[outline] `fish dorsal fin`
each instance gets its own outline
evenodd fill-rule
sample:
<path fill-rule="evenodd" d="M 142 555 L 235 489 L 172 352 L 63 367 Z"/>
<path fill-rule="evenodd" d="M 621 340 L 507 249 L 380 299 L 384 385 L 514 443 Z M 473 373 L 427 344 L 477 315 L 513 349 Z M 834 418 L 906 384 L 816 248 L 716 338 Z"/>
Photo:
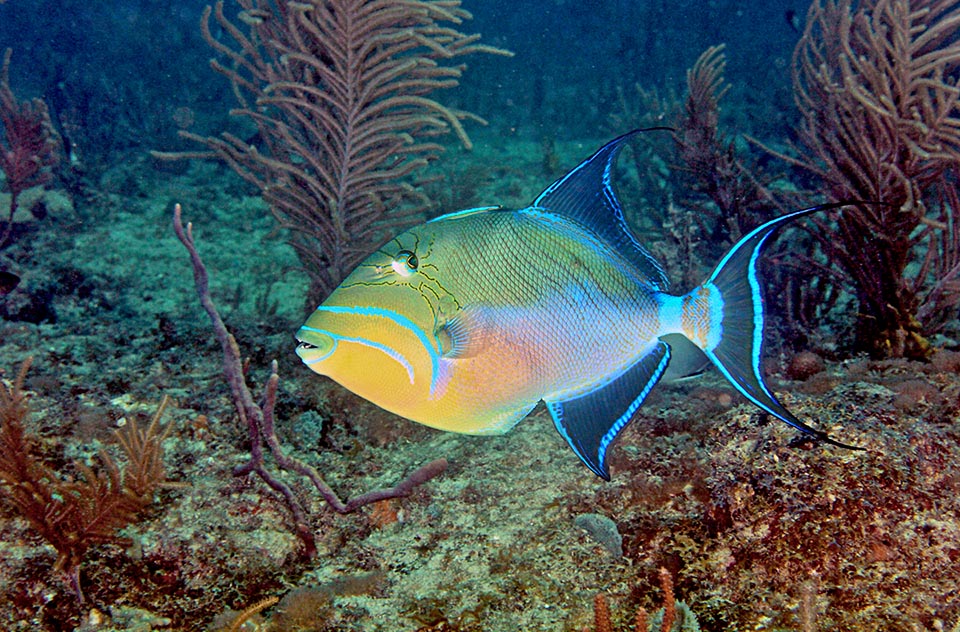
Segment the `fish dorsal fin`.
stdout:
<path fill-rule="evenodd" d="M 668 280 L 659 263 L 633 236 L 624 218 L 623 211 L 612 184 L 612 171 L 618 155 L 625 143 L 638 133 L 645 131 L 638 129 L 623 135 L 606 144 L 593 155 L 547 188 L 535 199 L 531 206 L 563 216 L 592 231 L 635 265 L 659 291 L 668 290 Z"/>
<path fill-rule="evenodd" d="M 613 380 L 588 393 L 566 401 L 546 402 L 557 429 L 581 460 L 595 473 L 606 480 L 610 480 L 609 469 L 606 462 L 606 452 L 616 437 L 627 424 L 666 369 L 670 358 L 669 345 L 658 340 L 637 362 Z"/>

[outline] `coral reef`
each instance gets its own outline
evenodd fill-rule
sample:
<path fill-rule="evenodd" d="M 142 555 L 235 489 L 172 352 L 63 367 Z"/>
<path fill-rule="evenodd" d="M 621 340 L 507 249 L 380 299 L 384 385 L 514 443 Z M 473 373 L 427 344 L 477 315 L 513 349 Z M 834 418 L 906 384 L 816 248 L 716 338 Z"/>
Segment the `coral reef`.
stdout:
<path fill-rule="evenodd" d="M 704 631 L 739 629 L 802 630 L 807 620 L 814 629 L 952 629 L 960 615 L 954 569 L 960 534 L 952 517 L 957 512 L 959 351 L 937 350 L 927 362 L 844 360 L 822 353 L 824 370 L 803 380 L 777 380 L 794 355 L 771 356 L 765 364 L 777 396 L 800 416 L 869 451 L 850 453 L 802 442 L 749 407 L 716 375 L 660 385 L 611 451 L 612 483 L 593 480 L 567 451 L 547 415 L 537 413 L 503 437 L 465 437 L 440 433 L 398 419 L 301 370 L 290 352 L 304 280 L 297 275 L 278 275 L 278 268 L 297 266 L 295 253 L 270 235 L 274 225 L 259 197 L 217 166 L 198 162 L 183 176 L 147 172 L 143 185 L 156 193 L 150 198 L 114 194 L 99 209 L 104 221 L 90 224 L 64 249 L 60 232 L 43 231 L 14 245 L 48 253 L 21 268 L 26 285 L 48 276 L 65 287 L 48 298 L 60 319 L 41 326 L 0 320 L 0 354 L 14 360 L 38 354 L 24 387 L 33 391 L 29 429 L 42 438 L 37 454 L 64 473 L 75 459 L 96 463 L 98 440 L 113 441 L 114 421 L 137 409 L 144 429 L 162 392 L 172 396 L 163 417 L 174 425 L 163 458 L 171 478 L 191 482 L 173 501 L 157 504 L 137 522 L 131 549 L 108 544 L 89 549 L 82 566 L 85 607 L 50 570 L 56 556 L 10 508 L 0 509 L 0 627 L 15 632 L 87 629 L 199 630 L 229 607 L 235 615 L 263 598 L 372 572 L 380 576 L 377 587 L 358 594 L 331 594 L 319 626 L 340 632 L 578 630 L 594 625 L 590 602 L 599 591 L 609 600 L 614 630 L 632 630 L 640 607 L 652 615 L 664 605 L 658 569 L 669 569 L 678 597 L 690 605 Z M 316 468 L 335 491 L 389 488 L 420 464 L 445 457 L 448 470 L 380 513 L 372 504 L 342 516 L 331 509 L 307 478 L 279 468 L 263 443 L 264 463 L 302 502 L 318 554 L 307 560 L 285 499 L 254 476 L 233 477 L 233 468 L 250 462 L 253 437 L 239 419 L 219 346 L 197 297 L 181 243 L 169 233 L 170 200 L 187 198 L 198 219 L 193 231 L 211 272 L 245 265 L 240 293 L 238 275 L 211 274 L 208 291 L 250 361 L 239 368 L 258 407 L 273 357 L 279 358 L 273 431 L 287 454 Z M 521 204 L 541 185 L 539 143 L 511 141 L 509 152 L 480 136 L 474 153 L 457 155 L 466 165 L 512 165 L 477 188 L 484 201 L 514 189 Z M 586 512 L 608 516 L 622 538 L 623 557 L 617 561 L 573 520 Z M 565 164 L 583 152 L 577 142 L 557 141 L 556 151 Z M 142 255 L 134 267 L 127 256 L 104 253 L 105 242 Z M 279 616 L 278 604 L 251 618 L 263 625 Z M 277 307 L 269 313 L 258 298 L 269 285 Z M 118 445 L 106 445 L 119 464 Z"/>
<path fill-rule="evenodd" d="M 505 436 L 469 437 L 435 432 L 384 412 L 306 370 L 292 351 L 309 281 L 259 189 L 217 161 L 157 161 L 143 147 L 196 148 L 177 131 L 223 140 L 222 129 L 266 157 L 271 151 L 252 118 L 279 115 L 273 103 L 296 94 L 284 84 L 241 92 L 252 115 L 228 116 L 232 85 L 207 66 L 211 50 L 196 25 L 206 0 L 172 3 L 60 0 L 61 12 L 45 11 L 44 0 L 0 0 L 0 49 L 15 47 L 8 78 L 20 97 L 41 97 L 72 156 L 58 180 L 19 195 L 20 211 L 37 210 L 0 251 L 0 375 L 7 404 L 29 396 L 21 453 L 47 470 L 42 481 L 59 490 L 87 487 L 112 497 L 132 467 L 190 484 L 172 491 L 162 485 L 132 522 L 85 548 L 79 566 L 84 602 L 53 568 L 60 554 L 0 488 L 0 629 L 10 632 L 192 632 L 205 629 L 315 630 L 343 632 L 658 631 L 665 625 L 665 576 L 671 580 L 676 631 L 688 603 L 701 630 L 960 632 L 960 434 L 960 329 L 955 308 L 956 223 L 957 189 L 936 181 L 913 195 L 923 212 L 904 274 L 909 284 L 922 281 L 915 319 L 875 355 L 914 352 L 924 361 L 850 355 L 857 325 L 865 348 L 872 323 L 845 271 L 826 258 L 846 210 L 817 227 L 786 232 L 759 269 L 758 282 L 772 290 L 763 368 L 775 393 L 795 413 L 865 451 L 848 452 L 806 441 L 747 405 L 716 373 L 658 386 L 609 453 L 613 479 L 608 484 L 586 474 L 541 409 Z M 494 204 L 520 208 L 600 139 L 624 86 L 643 80 L 643 93 L 613 131 L 672 124 L 679 133 L 651 132 L 633 149 L 639 177 L 622 168 L 610 174 L 630 200 L 624 212 L 678 285 L 701 282 L 739 226 L 832 192 L 817 170 L 829 166 L 797 131 L 818 106 L 792 108 L 791 53 L 798 38 L 845 49 L 816 68 L 857 70 L 880 59 L 863 47 L 866 35 L 893 35 L 890 62 L 911 46 L 931 63 L 956 42 L 935 40 L 958 24 L 951 2 L 926 2 L 926 13 L 903 13 L 904 2 L 870 0 L 833 14 L 853 38 L 803 36 L 803 20 L 786 22 L 780 3 L 676 2 L 490 2 L 475 2 L 470 26 L 489 43 L 522 51 L 513 61 L 483 54 L 434 59 L 442 68 L 470 67 L 451 89 L 428 93 L 451 112 L 476 111 L 491 125 L 468 129 L 475 148 L 467 152 L 454 132 L 412 141 L 447 145 L 442 158 L 408 175 L 444 211 Z M 231 24 L 263 54 L 271 29 L 301 24 L 321 1 L 281 3 L 292 11 L 274 23 L 252 3 L 225 2 L 223 25 L 212 8 L 206 25 L 213 40 L 241 55 Z M 835 74 L 823 100 L 859 100 L 850 124 L 871 125 L 890 99 L 876 74 Z M 196 242 L 211 273 L 203 291 L 223 325 L 214 331 L 169 220 L 176 200 L 189 201 Z M 909 100 L 918 118 L 903 117 L 893 158 L 937 152 L 937 134 L 922 135 L 927 105 Z M 444 473 L 400 496 L 339 512 L 369 490 L 389 490 L 423 464 L 445 462 Z M 167 434 L 161 458 L 134 459 L 163 394 L 171 397 L 153 433 Z M 957 68 L 928 83 L 949 107 Z M 740 139 L 750 134 L 801 163 L 783 163 Z M 304 65 L 283 63 L 286 49 L 266 61 L 310 84 Z M 224 70 L 244 73 L 242 62 L 226 53 L 216 55 Z M 749 174 L 774 197 L 756 202 Z M 894 219 L 898 208 L 849 210 Z M 860 269 L 857 278 L 871 285 L 886 273 Z M 130 497 L 150 495 L 129 473 Z M 288 166 L 307 169 L 309 155 L 294 153 Z M 318 476 L 337 495 L 326 498 L 311 478 Z M 19 381 L 17 367 L 32 355 L 37 360 Z M 915 75 L 899 71 L 898 91 Z M 57 213 L 52 198 L 73 200 Z M 433 5 L 460 11 L 455 0 Z"/>

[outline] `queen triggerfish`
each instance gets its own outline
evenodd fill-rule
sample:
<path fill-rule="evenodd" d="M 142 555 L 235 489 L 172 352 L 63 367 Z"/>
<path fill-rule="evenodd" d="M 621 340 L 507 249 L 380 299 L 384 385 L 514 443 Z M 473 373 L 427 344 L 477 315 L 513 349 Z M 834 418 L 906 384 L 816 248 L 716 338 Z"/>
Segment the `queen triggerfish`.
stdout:
<path fill-rule="evenodd" d="M 611 181 L 616 156 L 636 130 L 612 141 L 540 194 L 529 207 L 518 210 L 477 208 L 440 216 L 394 237 L 357 267 L 299 328 L 297 353 L 306 365 L 392 413 L 441 430 L 480 435 L 505 433 L 544 400 L 558 430 L 581 460 L 596 474 L 609 480 L 607 451 L 655 385 L 669 371 L 690 372 L 712 362 L 730 383 L 752 403 L 810 436 L 843 446 L 789 413 L 765 384 L 760 367 L 764 306 L 756 264 L 761 248 L 775 230 L 805 215 L 842 205 L 826 204 L 794 212 L 761 225 L 736 243 L 704 283 L 683 296 L 670 295 L 664 269 L 629 231 Z"/>

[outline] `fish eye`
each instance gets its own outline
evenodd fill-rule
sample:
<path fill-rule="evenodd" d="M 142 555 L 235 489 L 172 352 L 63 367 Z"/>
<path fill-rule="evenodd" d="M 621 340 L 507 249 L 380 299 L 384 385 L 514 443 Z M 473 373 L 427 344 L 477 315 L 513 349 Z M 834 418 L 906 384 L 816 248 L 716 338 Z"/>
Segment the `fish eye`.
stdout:
<path fill-rule="evenodd" d="M 401 250 L 392 262 L 392 267 L 395 272 L 401 276 L 408 277 L 416 272 L 419 264 L 418 258 L 414 252 L 407 250 Z"/>

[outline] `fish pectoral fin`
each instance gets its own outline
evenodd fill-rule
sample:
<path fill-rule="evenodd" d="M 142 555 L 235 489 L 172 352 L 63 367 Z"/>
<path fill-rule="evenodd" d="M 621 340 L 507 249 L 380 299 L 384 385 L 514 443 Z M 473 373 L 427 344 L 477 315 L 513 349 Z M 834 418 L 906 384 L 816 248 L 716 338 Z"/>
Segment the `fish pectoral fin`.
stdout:
<path fill-rule="evenodd" d="M 611 381 L 586 394 L 566 401 L 546 402 L 557 429 L 578 456 L 592 471 L 605 480 L 610 480 L 609 469 L 606 460 L 606 452 L 617 436 L 627 424 L 655 384 L 660 380 L 670 361 L 670 347 L 659 339 L 642 358 Z"/>
<path fill-rule="evenodd" d="M 456 316 L 442 322 L 438 322 L 435 333 L 442 357 L 450 360 L 468 358 L 477 355 L 482 349 L 492 333 L 493 320 L 489 316 L 488 311 L 481 307 L 471 307 L 459 311 Z"/>

